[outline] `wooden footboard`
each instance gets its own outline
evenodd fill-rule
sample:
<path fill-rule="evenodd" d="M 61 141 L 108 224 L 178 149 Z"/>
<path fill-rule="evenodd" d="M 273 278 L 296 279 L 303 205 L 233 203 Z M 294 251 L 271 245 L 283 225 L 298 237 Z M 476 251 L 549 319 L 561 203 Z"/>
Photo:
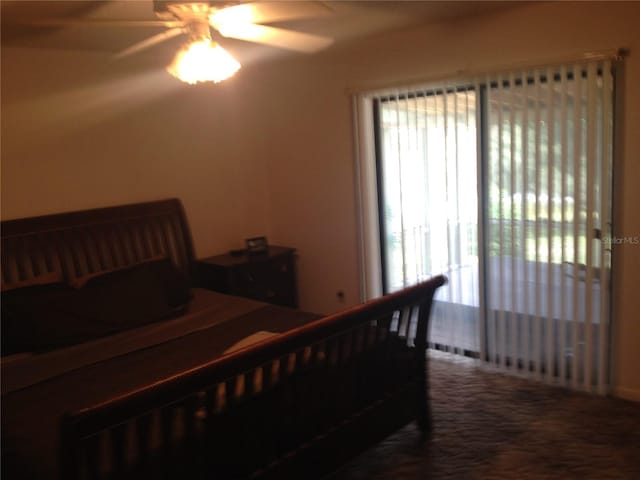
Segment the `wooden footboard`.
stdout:
<path fill-rule="evenodd" d="M 61 424 L 61 479 L 144 478 L 301 478 L 318 477 L 415 418 L 425 433 L 430 429 L 426 364 L 426 348 L 429 313 L 434 293 L 446 280 L 440 276 L 421 284 L 327 317 L 191 370 L 106 402 L 66 416 Z"/>

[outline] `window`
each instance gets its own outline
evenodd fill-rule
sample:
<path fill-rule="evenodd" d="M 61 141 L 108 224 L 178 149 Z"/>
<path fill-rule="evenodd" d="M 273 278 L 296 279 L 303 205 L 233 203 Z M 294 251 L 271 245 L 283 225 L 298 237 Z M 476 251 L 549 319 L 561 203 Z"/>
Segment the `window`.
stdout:
<path fill-rule="evenodd" d="M 468 81 L 360 95 L 356 104 L 360 131 L 360 150 L 361 186 L 365 283 L 369 294 L 394 291 L 442 272 L 450 279 L 446 289 L 441 289 L 433 310 L 430 346 L 477 357 L 509 370 L 525 371 L 549 381 L 556 379 L 575 387 L 606 386 L 610 255 L 606 240 L 611 230 L 611 195 L 613 64 L 606 59 L 563 66 L 525 69 Z M 367 208 L 377 210 L 377 225 L 373 215 L 366 215 Z"/>

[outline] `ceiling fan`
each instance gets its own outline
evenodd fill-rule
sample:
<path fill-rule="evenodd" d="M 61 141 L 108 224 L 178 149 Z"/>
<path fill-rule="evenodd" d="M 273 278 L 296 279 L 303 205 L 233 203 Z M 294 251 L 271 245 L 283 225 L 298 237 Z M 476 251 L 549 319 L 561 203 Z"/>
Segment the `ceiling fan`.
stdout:
<path fill-rule="evenodd" d="M 133 27 L 166 27 L 164 31 L 126 48 L 116 54 L 116 58 L 126 57 L 180 35 L 189 35 L 189 42 L 176 56 L 172 65 L 167 68 L 171 74 L 188 83 L 207 81 L 218 82 L 231 76 L 240 68 L 240 64 L 212 38 L 212 28 L 222 37 L 238 39 L 311 54 L 327 47 L 334 41 L 329 37 L 304 33 L 272 26 L 267 24 L 290 20 L 319 16 L 332 12 L 321 2 L 268 2 L 258 1 L 249 3 L 237 2 L 170 0 L 154 0 L 153 5 L 157 20 L 55 19 L 45 19 L 34 22 L 41 25 L 77 25 Z"/>

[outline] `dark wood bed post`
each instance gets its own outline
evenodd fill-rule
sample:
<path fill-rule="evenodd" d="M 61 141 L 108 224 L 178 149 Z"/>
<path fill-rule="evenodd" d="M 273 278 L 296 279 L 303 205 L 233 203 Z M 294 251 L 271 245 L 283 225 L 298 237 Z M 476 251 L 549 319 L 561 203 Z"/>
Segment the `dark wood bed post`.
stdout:
<path fill-rule="evenodd" d="M 433 296 L 431 296 L 419 305 L 418 323 L 416 332 L 415 347 L 416 375 L 418 384 L 416 389 L 417 415 L 417 423 L 425 438 L 429 435 L 432 429 L 432 423 L 430 399 L 429 394 L 428 360 L 427 349 L 428 343 L 427 338 L 430 313 L 433 301 Z M 446 282 L 443 276 L 440 282 L 440 286 Z"/>
<path fill-rule="evenodd" d="M 58 454 L 59 463 L 60 465 L 58 478 L 61 480 L 76 480 L 78 476 L 75 453 L 75 424 L 70 419 L 70 414 L 65 414 L 62 418 L 60 424 L 61 428 L 60 433 L 60 442 Z"/>

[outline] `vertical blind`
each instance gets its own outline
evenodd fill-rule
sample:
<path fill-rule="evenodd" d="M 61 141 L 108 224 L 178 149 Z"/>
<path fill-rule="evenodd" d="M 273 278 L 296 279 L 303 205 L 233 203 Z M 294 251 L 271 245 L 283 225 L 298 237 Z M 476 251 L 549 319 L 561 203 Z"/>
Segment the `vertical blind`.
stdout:
<path fill-rule="evenodd" d="M 488 184 L 484 193 L 485 205 L 486 244 L 484 262 L 487 282 L 486 335 L 483 357 L 504 369 L 529 372 L 537 378 L 578 388 L 606 390 L 608 365 L 611 203 L 612 125 L 613 80 L 610 60 L 512 72 L 486 79 L 486 140 L 484 169 Z"/>
<path fill-rule="evenodd" d="M 399 91 L 377 100 L 379 172 L 382 196 L 381 217 L 383 268 L 386 291 L 394 291 L 440 273 L 446 274 L 450 282 L 438 291 L 432 314 L 430 346 L 458 352 L 477 352 L 479 348 L 477 332 L 479 299 L 478 289 L 477 218 L 478 193 L 477 189 L 476 126 L 476 93 L 472 87 L 443 87 L 438 89 Z"/>
<path fill-rule="evenodd" d="M 442 272 L 449 277 L 449 285 L 439 291 L 433 311 L 430 346 L 473 356 L 507 371 L 523 373 L 551 383 L 606 392 L 608 379 L 609 305 L 613 107 L 612 61 L 606 59 L 542 68 L 520 69 L 467 81 L 392 90 L 361 96 L 357 104 L 361 130 L 367 126 L 375 131 L 362 144 L 360 155 L 374 160 L 376 176 L 361 161 L 361 179 L 377 178 L 376 193 L 379 220 L 377 237 L 363 235 L 365 249 L 380 253 L 380 258 L 366 257 L 365 262 L 381 261 L 384 292 L 393 291 Z M 366 122 L 365 105 L 371 105 L 373 121 Z M 375 144 L 367 155 L 367 141 Z M 369 245 L 378 240 L 378 250 Z"/>

